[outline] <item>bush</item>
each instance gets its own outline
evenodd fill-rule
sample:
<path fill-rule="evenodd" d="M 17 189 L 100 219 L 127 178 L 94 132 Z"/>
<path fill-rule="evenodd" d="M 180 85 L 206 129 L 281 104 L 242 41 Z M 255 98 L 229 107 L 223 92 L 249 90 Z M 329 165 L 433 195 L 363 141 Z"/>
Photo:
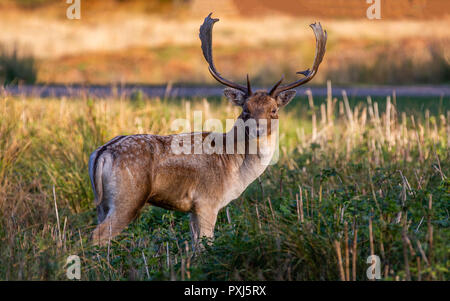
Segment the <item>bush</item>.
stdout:
<path fill-rule="evenodd" d="M 3 47 L 0 51 L 0 82 L 6 84 L 17 84 L 19 83 L 32 84 L 36 82 L 37 74 L 37 69 L 35 65 L 35 60 L 33 56 L 29 55 L 19 55 L 16 47 L 15 46 L 11 52 Z"/>
<path fill-rule="evenodd" d="M 333 67 L 326 70 L 326 77 L 335 83 L 342 84 L 348 84 L 365 83 L 386 85 L 405 84 L 441 84 L 450 82 L 450 62 L 446 54 L 447 44 L 432 43 L 415 45 L 409 42 L 404 42 L 407 44 L 380 45 L 373 49 L 369 49 L 363 53 L 351 51 L 344 56 L 339 58 L 334 58 Z"/>

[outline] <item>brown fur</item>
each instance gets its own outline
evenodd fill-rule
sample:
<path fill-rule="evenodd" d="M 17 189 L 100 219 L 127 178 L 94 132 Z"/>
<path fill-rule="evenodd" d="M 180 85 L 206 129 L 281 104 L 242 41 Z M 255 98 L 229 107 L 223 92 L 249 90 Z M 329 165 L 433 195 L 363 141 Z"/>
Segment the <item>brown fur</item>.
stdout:
<path fill-rule="evenodd" d="M 171 143 L 176 135 L 165 136 L 145 135 L 118 136 L 98 149 L 92 154 L 90 164 L 93 164 L 91 179 L 97 196 L 102 195 L 101 199 L 96 201 L 99 214 L 99 224 L 93 234 L 94 243 L 103 244 L 118 234 L 135 218 L 146 203 L 166 209 L 191 213 L 192 234 L 195 242 L 201 236 L 212 237 L 218 211 L 236 197 L 260 174 L 261 165 L 259 151 L 255 154 L 249 154 L 247 145 L 249 138 L 246 133 L 244 141 L 238 141 L 234 135 L 234 151 L 239 144 L 243 144 L 246 150 L 244 154 L 174 154 L 171 150 Z M 278 102 L 264 92 L 257 92 L 245 102 L 244 111 L 238 119 L 246 120 L 250 118 L 258 119 L 267 119 L 269 126 L 272 119 L 277 119 Z M 101 187 L 95 179 L 99 178 L 97 173 L 100 169 L 102 163 Z M 226 152 L 226 138 L 231 132 L 222 134 L 223 144 Z M 236 195 L 230 197 L 230 190 L 237 190 Z M 194 142 L 195 133 L 190 133 L 191 142 Z M 210 133 L 201 133 L 202 140 Z M 105 170 L 105 164 L 110 164 L 110 168 Z"/>
<path fill-rule="evenodd" d="M 93 234 L 94 243 L 103 244 L 118 234 L 136 217 L 143 206 L 147 203 L 171 210 L 191 213 L 191 232 L 195 244 L 201 236 L 212 238 L 218 212 L 231 201 L 237 198 L 251 182 L 260 176 L 270 162 L 276 146 L 273 138 L 272 123 L 278 127 L 278 109 L 288 104 L 295 94 L 294 88 L 310 81 L 315 75 L 324 56 L 327 37 L 320 24 L 311 24 L 316 37 L 316 54 L 312 68 L 300 72 L 304 77 L 290 84 L 281 86 L 282 78 L 269 92 L 263 91 L 252 92 L 250 81 L 247 75 L 247 87 L 232 82 L 222 77 L 214 66 L 212 52 L 212 28 L 217 19 L 212 19 L 209 13 L 200 29 L 199 35 L 202 45 L 202 52 L 209 65 L 209 71 L 216 80 L 228 87 L 224 91 L 225 96 L 234 104 L 242 107 L 243 111 L 232 130 L 226 134 L 215 133 L 217 139 L 222 139 L 224 147 L 232 147 L 233 152 L 226 148 L 225 152 L 209 154 L 205 151 L 200 154 L 175 154 L 172 149 L 172 142 L 178 142 L 182 134 L 168 136 L 146 135 L 118 136 L 92 153 L 89 162 L 89 172 L 97 206 L 99 224 Z M 244 131 L 243 137 L 236 135 L 243 123 L 256 121 L 256 128 Z M 210 133 L 191 133 L 183 135 L 195 143 L 200 136 L 200 143 Z M 229 137 L 233 137 L 234 142 L 232 146 L 226 145 Z M 267 131 L 263 131 L 262 120 L 265 120 Z M 254 146 L 256 141 L 256 152 L 249 146 Z"/>

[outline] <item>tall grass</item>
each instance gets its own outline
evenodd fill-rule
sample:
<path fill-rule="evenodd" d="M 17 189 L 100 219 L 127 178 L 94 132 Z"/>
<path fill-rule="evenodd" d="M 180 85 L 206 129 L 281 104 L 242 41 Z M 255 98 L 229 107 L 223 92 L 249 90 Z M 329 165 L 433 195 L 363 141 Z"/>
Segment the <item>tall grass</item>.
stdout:
<path fill-rule="evenodd" d="M 371 100 L 349 101 L 346 96 L 316 100 L 310 94 L 307 103 L 300 99 L 281 115 L 280 161 L 271 167 L 236 200 L 219 214 L 215 240 L 202 254 L 192 257 L 187 215 L 148 206 L 136 221 L 106 247 L 91 247 L 89 239 L 96 222 L 95 211 L 87 170 L 88 156 L 92 150 L 118 134 L 148 133 L 169 134 L 171 121 L 186 116 L 186 111 L 202 110 L 207 118 L 235 118 L 239 111 L 223 101 L 138 99 L 128 100 L 119 96 L 113 99 L 32 99 L 1 97 L 0 113 L 0 279 L 64 280 L 66 258 L 72 254 L 81 256 L 83 280 L 149 279 L 302 280 L 366 280 L 367 258 L 372 252 L 381 258 L 383 280 L 448 280 L 449 138 L 449 106 L 444 102 L 438 110 L 428 110 L 429 100 L 424 103 L 424 111 L 417 110 L 411 115 L 399 110 L 399 104 L 406 99 Z"/>

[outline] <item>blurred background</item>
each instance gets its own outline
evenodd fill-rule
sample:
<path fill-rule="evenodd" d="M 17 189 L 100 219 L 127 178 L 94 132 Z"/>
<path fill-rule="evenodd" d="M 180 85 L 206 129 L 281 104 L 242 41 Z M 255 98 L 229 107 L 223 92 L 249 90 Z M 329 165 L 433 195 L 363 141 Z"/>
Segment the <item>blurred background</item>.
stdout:
<path fill-rule="evenodd" d="M 70 4 L 60 0 L 0 0 L 0 80 L 7 83 L 16 82 L 50 84 L 168 84 L 213 84 L 201 53 L 198 31 L 204 17 L 210 12 L 221 21 L 214 28 L 214 49 L 217 68 L 224 75 L 239 82 L 248 72 L 254 84 L 271 85 L 284 74 L 289 81 L 295 78 L 295 72 L 311 66 L 314 55 L 314 34 L 308 26 L 311 22 L 320 21 L 329 34 L 326 57 L 313 84 L 322 84 L 329 79 L 335 84 L 347 85 L 366 84 L 441 84 L 450 82 L 449 48 L 450 44 L 450 2 L 446 0 L 381 0 L 381 20 L 370 20 L 365 16 L 368 5 L 365 0 L 225 0 L 218 1 L 198 0 L 81 0 L 81 20 L 68 20 L 65 13 Z"/>

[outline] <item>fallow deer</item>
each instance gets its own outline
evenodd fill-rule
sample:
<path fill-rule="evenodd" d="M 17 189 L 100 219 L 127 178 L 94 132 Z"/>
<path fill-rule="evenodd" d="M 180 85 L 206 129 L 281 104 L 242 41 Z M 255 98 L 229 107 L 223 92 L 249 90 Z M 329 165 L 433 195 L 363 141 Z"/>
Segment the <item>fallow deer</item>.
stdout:
<path fill-rule="evenodd" d="M 209 66 L 209 72 L 217 81 L 225 86 L 224 95 L 233 104 L 242 107 L 242 112 L 236 121 L 235 125 L 228 133 L 215 133 L 215 137 L 223 140 L 223 145 L 227 144 L 225 152 L 209 153 L 174 153 L 173 148 L 174 140 L 187 138 L 193 141 L 199 137 L 203 139 L 211 133 L 192 133 L 163 136 L 155 135 L 133 135 L 116 137 L 94 151 L 89 158 L 89 174 L 95 198 L 99 223 L 93 233 L 93 244 L 104 244 L 119 233 L 135 218 L 146 203 L 167 209 L 190 213 L 191 234 L 195 245 L 201 237 L 212 238 L 218 212 L 222 208 L 238 197 L 252 182 L 264 172 L 275 150 L 272 121 L 278 121 L 278 110 L 289 103 L 297 93 L 293 89 L 310 81 L 316 74 L 324 56 L 327 37 L 320 24 L 310 24 L 316 38 L 316 52 L 312 68 L 298 73 L 304 76 L 291 84 L 281 85 L 282 77 L 268 92 L 263 90 L 252 91 L 248 75 L 246 86 L 235 83 L 221 76 L 214 65 L 212 53 L 212 31 L 214 23 L 218 21 L 209 14 L 201 25 L 199 34 L 203 54 Z M 256 136 L 245 130 L 243 139 L 237 138 L 238 124 L 255 119 L 257 124 L 265 120 L 269 129 L 264 132 L 257 129 Z M 257 140 L 258 149 L 255 153 L 249 152 L 249 142 Z M 225 142 L 232 140 L 232 147 Z"/>

